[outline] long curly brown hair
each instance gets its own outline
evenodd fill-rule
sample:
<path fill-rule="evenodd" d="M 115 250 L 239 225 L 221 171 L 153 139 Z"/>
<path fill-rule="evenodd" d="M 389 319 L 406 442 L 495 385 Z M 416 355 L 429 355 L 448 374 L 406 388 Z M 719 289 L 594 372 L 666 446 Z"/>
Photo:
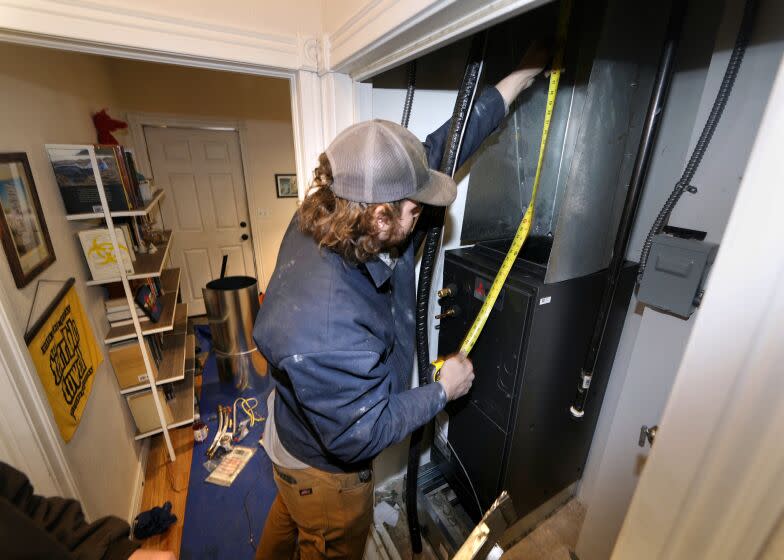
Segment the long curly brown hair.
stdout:
<path fill-rule="evenodd" d="M 314 171 L 314 178 L 309 191 L 298 210 L 299 230 L 313 237 L 319 245 L 337 253 L 351 263 L 363 263 L 377 255 L 386 248 L 378 238 L 377 223 L 375 216 L 376 208 L 381 207 L 384 217 L 394 224 L 398 222 L 401 214 L 401 201 L 379 204 L 354 202 L 336 196 L 331 188 L 333 181 L 331 166 L 325 153 L 319 155 L 319 165 Z"/>

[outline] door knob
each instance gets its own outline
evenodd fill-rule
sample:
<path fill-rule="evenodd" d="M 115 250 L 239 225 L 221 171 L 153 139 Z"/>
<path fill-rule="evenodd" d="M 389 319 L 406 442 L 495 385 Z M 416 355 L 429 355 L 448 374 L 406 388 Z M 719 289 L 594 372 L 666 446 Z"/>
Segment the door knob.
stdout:
<path fill-rule="evenodd" d="M 248 239 L 249 238 L 248 234 L 242 234 L 241 239 L 244 241 Z"/>
<path fill-rule="evenodd" d="M 241 221 L 243 222 L 240 222 L 240 227 L 243 228 L 247 227 L 247 223 L 245 221 Z"/>
<path fill-rule="evenodd" d="M 640 431 L 640 435 L 638 440 L 638 444 L 641 448 L 645 446 L 646 440 L 652 446 L 654 442 L 658 428 L 658 426 L 649 427 L 643 424 Z"/>

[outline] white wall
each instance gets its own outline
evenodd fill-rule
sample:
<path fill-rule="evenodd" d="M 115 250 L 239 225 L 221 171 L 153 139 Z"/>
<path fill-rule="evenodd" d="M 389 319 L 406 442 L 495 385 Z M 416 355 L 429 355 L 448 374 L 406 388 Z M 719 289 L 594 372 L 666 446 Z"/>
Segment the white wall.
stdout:
<path fill-rule="evenodd" d="M 101 342 L 104 326 L 102 288 L 86 288 L 84 281 L 90 277 L 75 234 L 79 226 L 66 221 L 64 208 L 44 147 L 44 143 L 93 143 L 95 135 L 90 113 L 114 101 L 114 94 L 103 59 L 95 57 L 6 44 L 0 44 L 0 119 L 3 125 L 0 131 L 0 152 L 27 152 L 57 261 L 36 279 L 64 280 L 71 276 L 76 277 L 76 289 L 91 320 L 94 331 Z M 139 446 L 133 439 L 134 427 L 104 351 L 104 362 L 96 372 L 92 390 L 79 427 L 71 441 L 66 445 L 57 437 L 66 457 L 86 509 L 93 518 L 110 513 L 127 518 L 139 463 Z M 20 343 L 33 299 L 36 281 L 18 291 L 4 255 L 0 260 L 0 287 L 8 297 L 12 323 Z M 43 390 L 36 375 L 31 381 L 43 401 L 49 423 L 57 431 Z M 11 375 L 26 376 L 21 364 L 17 364 Z"/>
<path fill-rule="evenodd" d="M 416 90 L 408 128 L 423 141 L 427 135 L 451 117 L 457 91 L 439 90 Z M 458 247 L 468 183 L 468 174 L 458 182 L 458 195 L 456 201 L 448 208 L 443 237 L 442 249 L 448 249 Z M 405 95 L 405 91 L 401 89 L 372 89 L 372 117 L 400 122 Z M 376 460 L 375 467 L 377 484 L 381 484 L 386 480 L 404 472 L 407 459 L 408 439 L 384 451 Z M 433 275 L 433 291 L 440 288 L 442 260 L 440 257 Z M 437 330 L 431 328 L 430 335 L 431 356 L 435 359 L 437 348 Z M 416 384 L 416 373 L 411 382 Z M 431 297 L 432 303 L 436 299 Z"/>
<path fill-rule="evenodd" d="M 276 197 L 274 173 L 296 173 L 289 81 L 281 78 L 271 78 L 110 58 L 107 63 L 116 95 L 116 113 L 133 112 L 166 114 L 205 119 L 224 119 L 228 121 L 240 121 L 245 127 L 244 134 L 247 152 L 245 162 L 249 183 L 246 187 L 255 206 L 249 207 L 250 225 L 256 249 L 256 273 L 261 290 L 265 290 L 276 261 L 280 242 L 287 226 L 297 207 L 296 199 Z M 130 134 L 125 134 L 120 141 L 130 143 Z"/>
<path fill-rule="evenodd" d="M 608 559 L 641 472 L 650 449 L 636 447 L 640 426 L 658 424 L 669 395 L 697 314 L 687 321 L 647 308 L 642 311 L 633 299 L 579 493 L 588 510 L 576 553 L 583 560 Z M 637 261 L 644 238 L 653 219 L 679 177 L 704 124 L 724 72 L 737 29 L 743 1 L 729 0 L 724 11 L 715 9 L 715 3 L 706 0 L 690 6 L 677 67 L 628 256 Z M 720 242 L 736 196 L 783 49 L 780 22 L 784 16 L 784 6 L 774 0 L 762 0 L 756 28 L 722 121 L 693 183 L 700 189 L 697 195 L 685 194 L 672 216 L 671 225 L 707 231 L 707 240 Z"/>

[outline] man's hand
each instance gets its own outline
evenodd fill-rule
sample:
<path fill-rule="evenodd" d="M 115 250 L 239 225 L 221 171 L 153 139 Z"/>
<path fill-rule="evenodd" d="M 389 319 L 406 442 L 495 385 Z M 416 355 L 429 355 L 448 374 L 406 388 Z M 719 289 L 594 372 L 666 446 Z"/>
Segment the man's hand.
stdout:
<path fill-rule="evenodd" d="M 456 399 L 465 395 L 471 388 L 474 378 L 474 371 L 472 363 L 468 357 L 461 352 L 446 359 L 440 371 L 440 381 L 446 394 L 448 401 Z"/>
<path fill-rule="evenodd" d="M 549 61 L 551 55 L 542 42 L 536 39 L 529 47 L 520 62 L 516 70 L 500 81 L 495 87 L 501 94 L 507 107 L 511 104 L 521 91 L 529 87 L 533 82 L 535 77 L 543 71 Z"/>
<path fill-rule="evenodd" d="M 177 560 L 172 551 L 164 551 L 144 549 L 137 549 L 129 558 L 129 560 Z"/>

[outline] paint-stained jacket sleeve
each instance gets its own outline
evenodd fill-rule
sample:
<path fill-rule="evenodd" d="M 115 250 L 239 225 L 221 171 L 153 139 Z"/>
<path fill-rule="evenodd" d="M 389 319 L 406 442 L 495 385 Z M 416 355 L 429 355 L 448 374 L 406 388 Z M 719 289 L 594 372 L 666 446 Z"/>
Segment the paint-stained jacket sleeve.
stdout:
<path fill-rule="evenodd" d="M 486 138 L 498 127 L 506 112 L 506 107 L 501 95 L 495 87 L 487 87 L 475 102 L 470 116 L 467 122 L 464 134 L 457 169 L 475 152 Z M 439 170 L 451 122 L 451 118 L 436 130 L 427 136 L 424 145 L 427 153 L 428 163 L 432 169 Z"/>
<path fill-rule="evenodd" d="M 387 447 L 401 440 L 410 433 L 433 418 L 446 405 L 446 396 L 440 382 L 392 394 L 390 383 L 391 374 L 376 352 L 357 350 L 334 351 L 292 356 L 283 360 L 280 365 L 287 373 L 302 409 L 326 452 L 341 462 L 351 464 L 372 459 Z"/>

